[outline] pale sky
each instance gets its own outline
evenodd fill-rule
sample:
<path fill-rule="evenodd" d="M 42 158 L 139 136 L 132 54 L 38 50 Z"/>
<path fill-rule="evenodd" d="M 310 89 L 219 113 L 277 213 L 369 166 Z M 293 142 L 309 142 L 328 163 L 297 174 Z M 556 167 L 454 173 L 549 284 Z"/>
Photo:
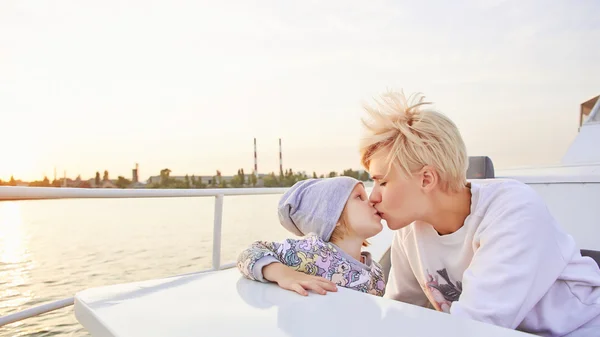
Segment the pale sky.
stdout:
<path fill-rule="evenodd" d="M 470 155 L 490 155 L 497 168 L 558 163 L 577 133 L 579 104 L 600 93 L 600 3 L 596 0 L 566 1 L 519 0 L 417 1 L 171 1 L 125 0 L 82 1 L 78 0 L 44 1 L 3 0 L 0 5 L 0 179 L 40 180 L 45 173 L 52 180 L 54 167 L 72 177 L 92 178 L 96 171 L 108 170 L 112 179 L 121 174 L 129 178 L 136 161 L 143 180 L 167 167 L 176 175 L 212 175 L 218 168 L 227 176 L 241 168 L 250 173 L 253 165 L 253 137 L 257 138 L 259 172 L 278 171 L 278 138 L 282 137 L 284 168 L 320 173 L 360 167 L 357 146 L 361 129 L 362 104 L 388 89 L 422 92 L 459 125 Z"/>

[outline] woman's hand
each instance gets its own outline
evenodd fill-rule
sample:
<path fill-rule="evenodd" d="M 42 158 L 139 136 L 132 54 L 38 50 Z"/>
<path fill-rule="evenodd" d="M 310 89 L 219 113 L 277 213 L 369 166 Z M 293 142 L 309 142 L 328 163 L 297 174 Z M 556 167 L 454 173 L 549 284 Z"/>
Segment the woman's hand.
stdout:
<path fill-rule="evenodd" d="M 315 276 L 296 271 L 289 267 L 279 262 L 274 262 L 262 268 L 263 277 L 268 280 L 277 283 L 281 288 L 297 292 L 299 295 L 307 296 L 308 294 L 307 290 L 312 290 L 317 293 L 325 295 L 327 291 L 336 292 L 337 288 L 336 284 L 322 277 Z"/>

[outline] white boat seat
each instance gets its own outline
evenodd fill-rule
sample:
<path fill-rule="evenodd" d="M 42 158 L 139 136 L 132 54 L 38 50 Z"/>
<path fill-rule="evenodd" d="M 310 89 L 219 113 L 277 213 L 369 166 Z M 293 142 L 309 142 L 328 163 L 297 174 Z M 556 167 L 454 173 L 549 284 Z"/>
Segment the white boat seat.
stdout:
<path fill-rule="evenodd" d="M 494 166 L 492 160 L 487 156 L 471 156 L 467 159 L 469 159 L 467 174 L 467 179 L 490 179 L 495 178 Z"/>
<path fill-rule="evenodd" d="M 591 257 L 598 265 L 600 268 L 600 251 L 590 250 L 582 249 L 581 251 L 581 255 Z"/>

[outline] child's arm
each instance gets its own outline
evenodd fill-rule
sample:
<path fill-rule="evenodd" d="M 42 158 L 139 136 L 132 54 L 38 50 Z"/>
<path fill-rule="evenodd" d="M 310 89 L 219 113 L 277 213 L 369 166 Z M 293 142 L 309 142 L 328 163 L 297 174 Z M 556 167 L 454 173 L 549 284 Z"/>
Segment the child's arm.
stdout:
<path fill-rule="evenodd" d="M 318 293 L 323 294 L 327 291 L 337 291 L 336 284 L 320 276 L 329 271 L 319 267 L 320 263 L 316 262 L 320 252 L 327 248 L 317 237 L 311 236 L 298 240 L 288 239 L 280 243 L 274 242 L 256 241 L 248 248 L 240 253 L 238 257 L 237 266 L 240 271 L 246 278 L 263 282 L 276 282 L 280 287 L 297 292 L 302 295 L 307 296 L 305 289 L 311 289 Z"/>
<path fill-rule="evenodd" d="M 312 290 L 320 294 L 325 295 L 327 291 L 335 292 L 337 289 L 336 284 L 322 277 L 310 275 L 302 272 L 296 271 L 289 267 L 279 262 L 275 262 L 267 266 L 263 269 L 264 278 L 270 281 L 277 283 L 281 288 L 297 292 L 301 295 L 305 296 L 309 295 L 306 290 Z"/>
<path fill-rule="evenodd" d="M 256 241 L 239 255 L 237 263 L 238 268 L 246 278 L 263 282 L 268 282 L 264 279 L 263 270 L 264 267 L 274 262 L 279 262 L 297 271 L 316 276 L 322 276 L 328 273 L 328 264 L 319 262 L 324 258 L 319 254 L 324 254 L 330 250 L 327 245 L 315 236 L 310 235 L 301 239 L 288 239 L 282 242 L 274 242 Z"/>
<path fill-rule="evenodd" d="M 237 261 L 237 267 L 244 276 L 249 279 L 264 282 L 269 282 L 265 280 L 262 273 L 262 268 L 271 263 L 280 261 L 279 257 L 277 253 L 278 249 L 282 244 L 276 242 L 256 241 L 239 254 Z"/>

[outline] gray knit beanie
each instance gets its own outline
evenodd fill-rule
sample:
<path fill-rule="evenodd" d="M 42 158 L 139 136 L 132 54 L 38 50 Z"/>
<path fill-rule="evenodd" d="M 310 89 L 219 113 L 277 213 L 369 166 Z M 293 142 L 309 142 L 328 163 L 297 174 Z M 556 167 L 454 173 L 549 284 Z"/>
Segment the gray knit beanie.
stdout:
<path fill-rule="evenodd" d="M 360 181 L 351 177 L 343 176 L 339 177 L 302 180 L 293 185 L 282 197 L 279 202 L 278 213 L 281 224 L 289 231 L 298 236 L 304 236 L 310 233 L 316 233 L 323 241 L 329 241 L 336 224 L 353 189 Z"/>

